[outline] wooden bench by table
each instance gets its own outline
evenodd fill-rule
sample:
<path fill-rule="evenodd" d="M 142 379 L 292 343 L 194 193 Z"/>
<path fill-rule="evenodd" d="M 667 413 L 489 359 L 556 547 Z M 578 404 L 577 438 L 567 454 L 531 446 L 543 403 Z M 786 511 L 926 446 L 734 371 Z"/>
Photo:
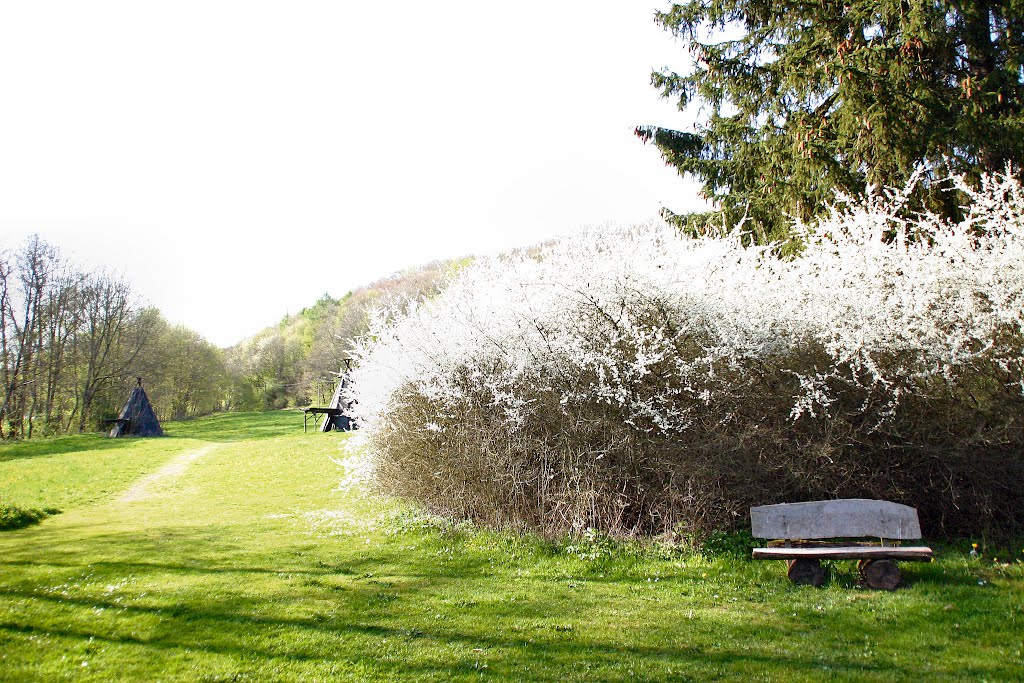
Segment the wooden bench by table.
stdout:
<path fill-rule="evenodd" d="M 860 572 L 866 584 L 872 588 L 892 590 L 900 583 L 901 576 L 895 560 L 930 561 L 933 550 L 924 546 L 900 546 L 899 541 L 921 539 L 920 525 L 916 509 L 892 502 L 863 499 L 842 499 L 751 507 L 752 536 L 769 540 L 769 547 L 753 549 L 754 559 L 775 559 L 787 561 L 789 578 L 794 582 L 821 585 L 824 581 L 824 572 L 819 561 L 857 559 Z M 878 539 L 877 543 L 844 540 L 868 538 Z"/>

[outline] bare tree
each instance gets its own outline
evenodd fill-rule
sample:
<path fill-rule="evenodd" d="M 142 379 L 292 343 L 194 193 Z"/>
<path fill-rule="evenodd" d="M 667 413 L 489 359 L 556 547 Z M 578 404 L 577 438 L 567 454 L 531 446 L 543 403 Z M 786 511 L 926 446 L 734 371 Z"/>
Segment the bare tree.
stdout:
<path fill-rule="evenodd" d="M 3 330 L 4 382 L 0 416 L 8 425 L 9 435 L 16 436 L 24 430 L 26 421 L 31 425 L 31 407 L 34 403 L 35 387 L 37 369 L 34 364 L 44 294 L 47 289 L 53 269 L 59 258 L 56 249 L 34 234 L 15 256 L 15 268 L 11 267 L 9 259 L 4 260 L 2 277 L 3 283 L 3 309 L 0 314 L 4 319 Z"/>
<path fill-rule="evenodd" d="M 41 377 L 40 388 L 44 425 L 48 432 L 60 431 L 61 426 L 60 415 L 67 402 L 74 379 L 74 356 L 72 352 L 72 341 L 82 322 L 80 304 L 82 275 L 65 266 L 54 278 L 53 285 L 47 292 L 39 338 L 41 349 L 40 357 Z"/>
<path fill-rule="evenodd" d="M 9 335 L 8 314 L 10 307 L 12 268 L 9 253 L 3 251 L 0 255 L 0 385 L 3 389 L 5 398 L 0 407 L 0 437 L 4 436 L 4 422 L 6 417 L 8 388 L 11 383 L 12 368 L 13 342 Z"/>
<path fill-rule="evenodd" d="M 75 340 L 76 354 L 82 364 L 77 409 L 77 427 L 79 432 L 85 431 L 87 422 L 92 415 L 93 403 L 98 392 L 109 382 L 124 375 L 128 370 L 144 344 L 145 339 L 129 334 L 129 324 L 132 318 L 132 311 L 129 285 L 123 280 L 103 273 L 84 276 L 81 293 L 82 326 Z M 126 351 L 121 345 L 125 342 L 131 345 Z M 70 424 L 75 419 L 72 413 Z"/>

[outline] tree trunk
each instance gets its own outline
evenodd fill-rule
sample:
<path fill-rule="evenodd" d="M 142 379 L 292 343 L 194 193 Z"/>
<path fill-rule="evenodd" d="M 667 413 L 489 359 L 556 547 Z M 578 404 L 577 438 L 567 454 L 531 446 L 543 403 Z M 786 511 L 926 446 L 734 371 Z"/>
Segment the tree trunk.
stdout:
<path fill-rule="evenodd" d="M 992 12 L 991 3 L 983 0 L 977 0 L 972 3 L 966 3 L 963 12 L 965 26 L 964 39 L 966 50 L 966 70 L 971 82 L 971 91 L 979 93 L 979 98 L 984 97 L 983 87 L 998 67 L 996 49 L 992 36 Z M 994 173 L 1002 171 L 1006 161 L 999 149 L 999 141 L 984 138 L 977 151 L 979 164 L 984 171 Z M 991 108 L 995 103 L 986 103 Z"/>
<path fill-rule="evenodd" d="M 873 560 L 865 559 L 858 562 L 858 569 L 866 585 L 877 590 L 895 590 L 901 582 L 901 574 L 895 562 L 890 560 Z"/>
<path fill-rule="evenodd" d="M 802 559 L 797 559 L 787 560 L 788 571 L 787 574 L 789 578 L 793 583 L 806 585 L 819 586 L 823 585 L 825 578 L 824 571 L 819 560 L 815 559 Z"/>

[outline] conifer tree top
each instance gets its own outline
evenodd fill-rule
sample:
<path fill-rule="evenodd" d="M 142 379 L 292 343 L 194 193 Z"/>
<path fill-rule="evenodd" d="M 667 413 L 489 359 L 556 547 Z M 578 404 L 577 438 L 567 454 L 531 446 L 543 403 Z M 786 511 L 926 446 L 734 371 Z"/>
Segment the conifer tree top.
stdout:
<path fill-rule="evenodd" d="M 917 168 L 929 168 L 932 177 L 1002 171 L 1009 163 L 1018 169 L 1024 153 L 1024 83 L 1021 70 L 1024 45 L 1024 4 L 1008 0 L 923 1 L 919 0 L 690 0 L 655 15 L 656 23 L 683 41 L 694 62 L 685 73 L 665 69 L 652 73 L 652 83 L 681 109 L 699 105 L 703 116 L 692 132 L 652 126 L 638 127 L 636 135 L 657 145 L 667 164 L 704 182 L 705 194 L 719 205 L 719 213 L 676 217 L 695 233 L 748 215 L 762 227 L 761 239 L 784 236 L 787 215 L 807 220 L 832 199 L 836 189 L 857 194 L 869 185 L 902 186 Z M 919 201 L 945 213 L 955 213 L 955 199 L 924 182 Z"/>

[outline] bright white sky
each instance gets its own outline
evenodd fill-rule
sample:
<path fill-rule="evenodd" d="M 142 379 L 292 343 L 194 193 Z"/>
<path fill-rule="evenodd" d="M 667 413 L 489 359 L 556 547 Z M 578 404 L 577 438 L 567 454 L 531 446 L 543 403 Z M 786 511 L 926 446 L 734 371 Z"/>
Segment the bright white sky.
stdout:
<path fill-rule="evenodd" d="M 59 246 L 75 262 L 124 274 L 140 298 L 219 345 L 229 345 L 328 293 L 337 296 L 390 273 L 435 259 L 493 252 L 537 242 L 588 225 L 646 220 L 665 204 L 676 211 L 700 206 L 695 187 L 683 181 L 631 133 L 637 123 L 687 127 L 690 123 L 649 85 L 649 71 L 667 64 L 680 69 L 687 58 L 679 43 L 653 25 L 652 14 L 668 0 L 522 0 L 510 4 L 475 0 L 307 1 L 37 2 L 3 2 L 0 16 L 0 247 L 15 248 L 33 231 Z"/>

